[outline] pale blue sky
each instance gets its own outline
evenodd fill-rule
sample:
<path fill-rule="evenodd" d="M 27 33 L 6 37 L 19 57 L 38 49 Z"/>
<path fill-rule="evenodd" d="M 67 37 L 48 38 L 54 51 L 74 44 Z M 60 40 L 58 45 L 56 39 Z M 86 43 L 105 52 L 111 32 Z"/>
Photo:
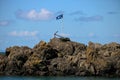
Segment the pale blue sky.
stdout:
<path fill-rule="evenodd" d="M 120 43 L 120 0 L 0 0 L 0 51 L 5 50 L 5 48 L 16 45 L 21 46 L 25 45 L 26 46 L 32 47 L 36 44 L 41 40 L 48 41 L 53 37 L 54 32 L 59 31 L 58 34 L 65 36 L 70 37 L 72 41 L 75 41 L 87 44 L 90 41 L 101 43 L 103 44 L 111 42 L 115 42 Z M 64 14 L 64 18 L 60 20 L 56 20 L 55 17 L 62 13 Z"/>

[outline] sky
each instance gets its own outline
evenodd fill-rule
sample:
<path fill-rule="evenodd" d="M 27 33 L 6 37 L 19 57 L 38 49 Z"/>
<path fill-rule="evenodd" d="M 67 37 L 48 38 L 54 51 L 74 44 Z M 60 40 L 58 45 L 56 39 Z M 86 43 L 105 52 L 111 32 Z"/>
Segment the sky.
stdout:
<path fill-rule="evenodd" d="M 49 42 L 51 38 L 53 38 L 55 32 L 58 31 L 57 35 L 58 34 L 65 37 L 69 37 L 72 41 L 74 41 L 86 44 L 90 41 L 97 43 L 106 44 L 106 43 L 115 42 L 120 43 L 120 0 L 0 0 L 0 51 L 4 51 L 7 47 L 14 46 L 28 46 L 32 48 L 33 47 L 42 40 Z M 63 18 L 58 20 L 55 18 L 61 14 L 63 14 Z"/>

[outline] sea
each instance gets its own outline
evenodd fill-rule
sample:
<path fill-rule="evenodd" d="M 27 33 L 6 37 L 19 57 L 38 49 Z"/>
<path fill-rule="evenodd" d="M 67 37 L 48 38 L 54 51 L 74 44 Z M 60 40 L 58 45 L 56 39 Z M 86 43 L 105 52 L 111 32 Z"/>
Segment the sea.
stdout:
<path fill-rule="evenodd" d="M 120 80 L 120 78 L 115 78 L 117 77 L 112 78 L 104 77 L 79 77 L 65 76 L 63 77 L 59 76 L 55 77 L 56 76 L 52 77 L 54 76 L 36 76 L 38 77 L 34 76 L 36 77 L 30 76 L 0 76 L 0 80 Z"/>

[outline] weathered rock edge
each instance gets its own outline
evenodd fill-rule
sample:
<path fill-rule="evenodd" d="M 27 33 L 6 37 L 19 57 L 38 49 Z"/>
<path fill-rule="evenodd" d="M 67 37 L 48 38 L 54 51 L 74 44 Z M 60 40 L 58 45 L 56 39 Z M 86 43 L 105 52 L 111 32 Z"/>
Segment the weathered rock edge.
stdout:
<path fill-rule="evenodd" d="M 47 43 L 43 41 L 41 41 L 36 45 L 32 49 L 26 46 L 18 47 L 20 46 L 15 46 L 7 48 L 6 51 L 5 55 L 0 55 L 0 75 L 14 75 L 33 76 L 64 76 L 68 75 L 81 76 L 106 76 L 110 77 L 112 76 L 116 76 L 120 77 L 120 44 L 114 42 L 107 44 L 102 45 L 98 43 L 89 42 L 88 46 L 84 44 L 71 41 L 62 40 L 58 38 L 53 38 Z"/>

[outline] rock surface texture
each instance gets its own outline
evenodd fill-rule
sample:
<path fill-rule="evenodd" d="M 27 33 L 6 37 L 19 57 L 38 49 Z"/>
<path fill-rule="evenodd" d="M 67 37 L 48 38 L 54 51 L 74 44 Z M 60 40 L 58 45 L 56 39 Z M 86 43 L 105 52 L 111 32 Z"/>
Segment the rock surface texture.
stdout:
<path fill-rule="evenodd" d="M 47 43 L 43 41 L 42 41 L 33 47 L 32 49 L 26 46 L 19 47 L 17 46 L 10 47 L 6 49 L 6 54 L 4 55 L 0 55 L 0 75 L 11 75 L 36 76 L 64 76 L 68 75 L 83 76 L 111 76 L 120 76 L 120 44 L 114 42 L 107 44 L 102 45 L 98 43 L 89 42 L 88 45 L 86 45 L 68 40 L 62 40 L 58 38 L 53 38 Z"/>

